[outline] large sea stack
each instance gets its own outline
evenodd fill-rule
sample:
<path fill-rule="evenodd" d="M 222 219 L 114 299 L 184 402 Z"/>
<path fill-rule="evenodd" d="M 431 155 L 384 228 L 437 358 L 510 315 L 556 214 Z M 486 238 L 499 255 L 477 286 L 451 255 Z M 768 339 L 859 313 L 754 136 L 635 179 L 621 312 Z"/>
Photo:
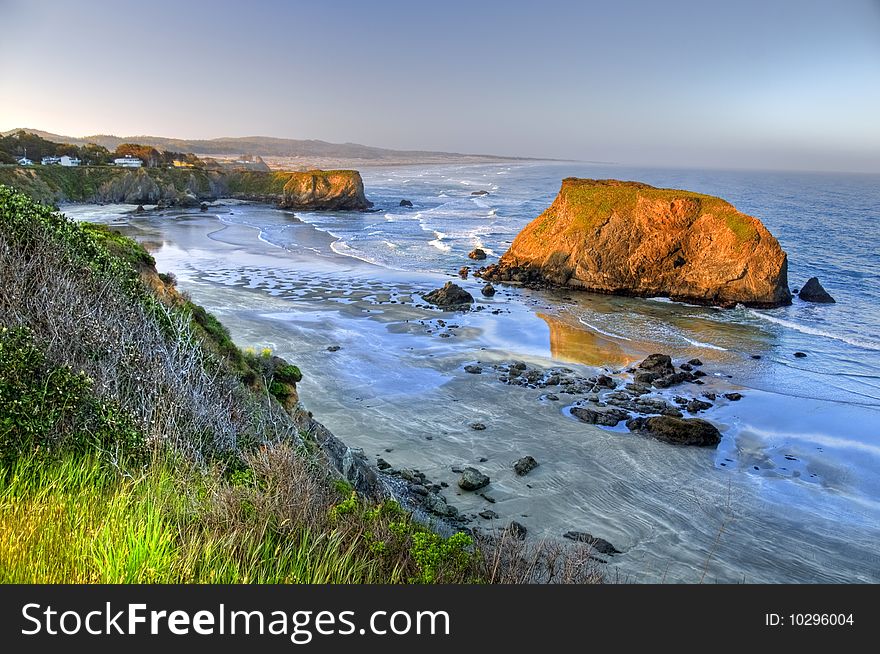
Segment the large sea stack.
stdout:
<path fill-rule="evenodd" d="M 491 280 L 566 287 L 602 293 L 638 296 L 664 296 L 677 300 L 724 306 L 740 304 L 757 307 L 771 307 L 791 303 L 787 279 L 787 257 L 777 241 L 758 219 L 744 214 L 721 198 L 680 190 L 660 189 L 636 182 L 566 178 L 553 204 L 522 230 L 496 266 L 490 266 L 482 277 Z"/>

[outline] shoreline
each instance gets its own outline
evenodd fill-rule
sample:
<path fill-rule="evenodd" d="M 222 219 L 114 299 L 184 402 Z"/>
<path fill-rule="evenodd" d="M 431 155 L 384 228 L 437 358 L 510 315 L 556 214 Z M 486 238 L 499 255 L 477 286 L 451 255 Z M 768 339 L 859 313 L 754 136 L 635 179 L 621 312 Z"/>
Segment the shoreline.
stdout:
<path fill-rule="evenodd" d="M 550 346 L 553 319 L 566 325 L 556 343 L 593 362 L 567 364 L 587 376 L 616 356 L 613 371 L 650 353 L 652 342 L 628 343 L 600 333 L 581 341 L 586 331 L 576 329 L 552 297 L 526 289 L 506 289 L 480 304 L 505 311 L 496 315 L 487 310 L 448 315 L 429 308 L 412 296 L 440 285 L 454 275 L 394 271 L 337 254 L 328 247 L 334 238 L 301 220 L 282 224 L 292 244 L 284 249 L 260 239 L 262 215 L 274 216 L 272 208 L 250 205 L 228 210 L 256 212 L 251 225 L 229 224 L 210 214 L 171 212 L 181 218 L 125 215 L 117 219 L 140 240 L 153 241 L 160 269 L 176 272 L 182 288 L 218 315 L 240 345 L 267 346 L 301 366 L 306 377 L 299 386 L 304 402 L 324 425 L 351 447 L 362 447 L 371 463 L 382 457 L 397 469 L 417 468 L 435 483 L 447 483 L 444 493 L 451 504 L 472 518 L 472 525 L 498 530 L 513 519 L 528 526 L 530 537 L 560 537 L 567 530 L 585 531 L 607 540 L 624 553 L 610 557 L 609 572 L 637 581 L 697 580 L 726 510 L 740 526 L 712 557 L 708 578 L 725 581 L 797 580 L 808 569 L 813 580 L 874 580 L 858 553 L 876 534 L 868 519 L 853 521 L 846 531 L 854 543 L 847 545 L 823 522 L 825 513 L 841 513 L 833 498 L 842 480 L 826 469 L 828 487 L 810 491 L 803 482 L 780 478 L 779 466 L 758 447 L 745 451 L 728 437 L 715 452 L 686 449 L 582 423 L 562 414 L 563 403 L 540 400 L 546 390 L 511 387 L 486 376 L 465 373 L 462 366 L 477 360 L 498 363 L 514 353 L 531 367 L 560 365 L 561 351 Z M 742 390 L 744 400 L 703 414 L 728 433 L 761 407 L 749 408 L 764 392 L 736 386 L 738 371 L 732 381 L 720 376 L 711 382 Z M 475 493 L 456 494 L 457 468 L 471 464 L 490 476 L 489 501 Z M 804 550 L 804 540 L 846 559 L 852 571 L 839 573 L 806 562 L 816 555 Z M 765 538 L 781 544 L 795 555 L 769 555 L 772 563 L 756 561 L 740 550 L 746 542 L 762 551 Z M 768 507 L 792 501 L 790 487 L 769 506 L 773 483 L 804 486 L 795 495 L 801 497 L 782 519 Z M 540 466 L 522 479 L 512 472 L 512 462 L 524 455 L 534 455 Z M 711 357 L 731 354 L 704 349 L 707 369 L 720 367 Z M 705 524 L 693 524 L 692 516 L 706 507 Z M 750 475 L 745 468 L 756 461 L 763 473 Z M 501 517 L 487 520 L 476 515 L 490 509 Z M 477 432 L 468 425 L 479 420 L 488 428 Z M 727 470 L 725 458 L 737 459 L 736 470 Z M 478 283 L 465 282 L 478 298 Z M 756 543 L 750 534 L 769 531 Z M 773 393 L 763 404 L 779 401 Z M 818 465 L 805 456 L 803 465 Z"/>

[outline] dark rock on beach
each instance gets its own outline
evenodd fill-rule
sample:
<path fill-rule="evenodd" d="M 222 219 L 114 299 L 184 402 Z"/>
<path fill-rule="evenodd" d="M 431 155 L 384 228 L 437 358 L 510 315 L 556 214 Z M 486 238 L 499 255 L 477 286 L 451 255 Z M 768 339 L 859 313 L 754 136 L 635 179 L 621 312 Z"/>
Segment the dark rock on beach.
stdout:
<path fill-rule="evenodd" d="M 477 248 L 473 250 L 468 254 L 468 258 L 475 260 L 484 260 L 488 257 L 486 253 L 482 248 Z"/>
<path fill-rule="evenodd" d="M 400 199 L 399 206 L 402 207 L 413 207 L 413 203 L 410 201 L 406 199 L 402 199 L 401 201 Z"/>
<path fill-rule="evenodd" d="M 490 482 L 490 478 L 475 468 L 471 467 L 467 467 L 462 470 L 461 476 L 458 482 L 458 486 L 463 490 L 468 491 L 475 491 L 486 487 Z"/>
<path fill-rule="evenodd" d="M 469 425 L 469 427 L 473 430 L 478 431 L 482 431 L 487 429 L 485 428 L 487 428 L 485 424 L 480 422 L 474 422 Z"/>
<path fill-rule="evenodd" d="M 742 394 L 734 392 L 730 392 L 732 393 L 725 393 L 723 396 L 730 401 L 738 401 L 743 398 Z"/>
<path fill-rule="evenodd" d="M 481 366 L 470 364 L 465 366 L 464 367 L 464 371 L 471 374 L 481 374 L 483 370 Z"/>
<path fill-rule="evenodd" d="M 811 277 L 800 291 L 798 296 L 801 300 L 816 303 L 836 303 L 834 299 L 822 286 L 817 277 Z"/>
<path fill-rule="evenodd" d="M 487 284 L 482 288 L 481 292 L 484 296 L 491 297 L 495 295 L 496 291 L 492 284 Z"/>
<path fill-rule="evenodd" d="M 807 357 L 807 354 L 799 351 L 794 353 L 794 357 L 799 358 L 803 358 Z"/>
<path fill-rule="evenodd" d="M 478 190 L 471 192 L 472 197 L 473 196 L 484 196 L 489 195 L 489 192 L 484 190 Z"/>
<path fill-rule="evenodd" d="M 686 419 L 667 416 L 656 416 L 647 418 L 641 417 L 628 420 L 626 424 L 630 431 L 655 438 L 664 442 L 681 445 L 702 446 L 715 446 L 721 441 L 721 434 L 715 426 L 705 420 L 697 419 Z"/>
<path fill-rule="evenodd" d="M 575 407 L 570 410 L 572 415 L 581 421 L 590 424 L 594 424 L 613 427 L 622 421 L 627 419 L 631 416 L 628 412 L 615 408 L 611 408 L 603 410 L 580 407 Z"/>
<path fill-rule="evenodd" d="M 564 538 L 589 545 L 596 553 L 607 555 L 622 553 L 608 541 L 585 532 L 573 531 L 568 531 L 563 536 Z"/>
<path fill-rule="evenodd" d="M 511 521 L 507 528 L 506 527 L 506 532 L 512 537 L 517 540 L 525 540 L 527 535 L 528 531 L 526 527 L 520 523 L 516 521 Z"/>
<path fill-rule="evenodd" d="M 474 301 L 473 296 L 468 292 L 459 286 L 451 282 L 447 282 L 442 288 L 435 290 L 423 295 L 424 300 L 442 309 L 457 310 L 468 310 Z"/>
<path fill-rule="evenodd" d="M 458 271 L 459 276 L 463 279 L 467 279 L 470 271 L 470 267 L 468 266 L 464 266 Z"/>
<path fill-rule="evenodd" d="M 525 476 L 535 468 L 538 466 L 538 462 L 531 456 L 527 455 L 514 462 L 514 471 L 519 476 Z"/>

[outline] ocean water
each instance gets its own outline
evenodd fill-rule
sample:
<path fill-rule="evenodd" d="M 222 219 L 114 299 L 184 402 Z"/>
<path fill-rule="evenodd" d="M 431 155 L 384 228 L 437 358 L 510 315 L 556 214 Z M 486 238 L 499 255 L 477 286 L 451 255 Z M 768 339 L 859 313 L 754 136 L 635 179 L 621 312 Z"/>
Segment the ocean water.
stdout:
<path fill-rule="evenodd" d="M 182 288 L 221 317 L 240 344 L 268 344 L 305 370 L 300 392 L 310 409 L 341 438 L 399 466 L 418 467 L 455 488 L 451 464 L 475 464 L 490 472 L 503 521 L 516 517 L 537 535 L 552 536 L 577 527 L 608 539 L 627 553 L 614 564 L 623 579 L 650 581 L 880 581 L 880 218 L 880 176 L 646 169 L 538 162 L 479 166 L 443 166 L 362 170 L 373 213 L 292 213 L 261 205 L 227 203 L 209 211 L 133 216 L 113 207 L 69 207 L 75 217 L 121 225 L 150 246 L 162 269 L 176 272 Z M 815 275 L 838 302 L 827 306 L 800 302 L 773 310 L 721 309 L 648 299 L 503 288 L 483 305 L 500 310 L 456 315 L 447 339 L 417 295 L 455 276 L 475 246 L 487 251 L 491 263 L 505 251 L 521 228 L 549 205 L 565 176 L 626 179 L 717 195 L 763 221 L 789 255 L 789 283 L 796 288 Z M 724 434 L 715 451 L 675 447 L 577 423 L 558 405 L 527 391 L 461 372 L 466 362 L 520 358 L 539 366 L 559 365 L 616 371 L 654 351 L 704 360 L 711 390 L 735 389 L 745 396 L 739 403 L 720 400 L 705 414 Z M 527 487 L 509 477 L 509 461 L 526 452 L 542 461 Z M 467 512 L 485 508 L 467 494 L 450 499 Z M 474 433 L 467 425 L 476 416 L 490 428 Z M 478 297 L 478 281 L 461 282 Z M 344 346 L 331 357 L 325 349 L 330 343 Z"/>

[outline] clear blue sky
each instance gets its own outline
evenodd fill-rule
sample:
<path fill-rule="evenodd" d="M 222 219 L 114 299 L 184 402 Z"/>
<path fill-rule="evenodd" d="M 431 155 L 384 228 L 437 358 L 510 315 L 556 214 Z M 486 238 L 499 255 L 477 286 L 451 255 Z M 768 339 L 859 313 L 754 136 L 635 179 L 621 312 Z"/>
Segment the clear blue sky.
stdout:
<path fill-rule="evenodd" d="M 607 1 L 459 2 L 310 0 L 226 2 L 97 0 L 0 0 L 0 129 L 28 126 L 71 135 L 103 133 L 199 137 L 266 135 L 356 142 L 395 148 L 429 149 L 613 161 L 633 164 L 880 171 L 880 0 Z"/>

